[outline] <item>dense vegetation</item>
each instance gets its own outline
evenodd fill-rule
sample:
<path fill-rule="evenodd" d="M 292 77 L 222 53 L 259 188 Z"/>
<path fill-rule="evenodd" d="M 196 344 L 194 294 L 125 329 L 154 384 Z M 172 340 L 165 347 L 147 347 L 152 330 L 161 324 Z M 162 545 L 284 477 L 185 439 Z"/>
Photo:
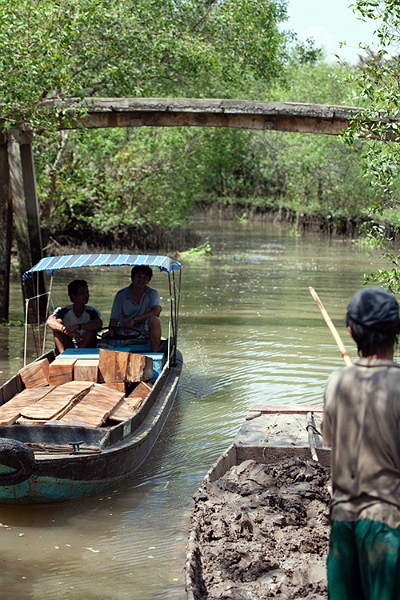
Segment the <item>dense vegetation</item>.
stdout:
<path fill-rule="evenodd" d="M 213 96 L 236 97 L 247 92 L 253 78 L 262 78 L 268 81 L 279 77 L 286 55 L 286 35 L 280 32 L 278 25 L 286 17 L 286 5 L 282 0 L 266 1 L 248 0 L 77 0 L 16 0 L 0 2 L 0 44 L 3 50 L 0 56 L 0 87 L 1 117 L 9 127 L 20 123 L 47 129 L 60 118 L 69 119 L 68 99 L 95 96 L 111 97 L 150 96 Z M 44 113 L 41 107 L 42 100 L 57 100 L 59 109 Z"/>
<path fill-rule="evenodd" d="M 360 69 L 348 78 L 349 85 L 354 86 L 356 100 L 363 109 L 361 113 L 353 122 L 353 126 L 346 135 L 352 143 L 362 135 L 366 135 L 363 158 L 365 175 L 376 196 L 376 202 L 371 207 L 372 213 L 382 219 L 394 223 L 394 232 L 397 233 L 399 227 L 400 139 L 399 123 L 400 95 L 400 64 L 398 52 L 398 46 L 400 34 L 400 11 L 398 2 L 391 0 L 356 0 L 353 6 L 362 19 L 373 19 L 376 25 L 376 35 L 379 41 L 378 49 L 374 52 L 367 48 L 367 59 L 363 61 Z M 378 282 L 386 286 L 394 292 L 400 293 L 400 257 L 391 242 L 387 227 L 372 225 L 369 236 L 373 243 L 381 248 L 391 267 L 365 277 L 368 282 Z"/>
<path fill-rule="evenodd" d="M 0 4 L 1 46 L 12 50 L 1 54 L 0 116 L 6 129 L 17 124 L 35 131 L 35 159 L 45 238 L 61 243 L 84 239 L 91 245 L 153 247 L 166 243 L 165 232 L 182 230 L 194 208 L 216 206 L 233 208 L 239 214 L 270 214 L 278 218 L 348 233 L 375 223 L 375 231 L 388 231 L 375 222 L 386 221 L 396 228 L 398 144 L 373 141 L 362 137 L 381 114 L 391 117 L 374 125 L 374 136 L 381 140 L 398 135 L 395 120 L 398 114 L 398 58 L 389 57 L 387 49 L 399 29 L 398 5 L 388 0 L 358 0 L 354 7 L 362 17 L 376 19 L 382 47 L 377 54 L 367 53 L 357 67 L 326 64 L 320 51 L 311 42 L 301 45 L 290 32 L 283 30 L 287 8 L 284 0 L 123 0 L 49 0 L 43 1 L 17 0 Z M 85 96 L 167 96 L 222 97 L 354 105 L 366 108 L 343 139 L 324 136 L 193 128 L 57 131 L 60 119 L 67 124 L 86 111 Z M 78 99 L 78 108 L 71 109 L 69 99 Z M 44 112 L 43 101 L 51 101 Z"/>
<path fill-rule="evenodd" d="M 359 226 L 368 219 L 367 208 L 376 201 L 376 196 L 364 177 L 361 157 L 363 144 L 359 140 L 350 145 L 333 137 L 236 130 L 189 128 L 138 128 L 129 130 L 73 131 L 42 136 L 36 144 L 38 187 L 42 205 L 43 226 L 61 243 L 83 236 L 90 244 L 156 246 L 165 242 L 164 232 L 183 228 L 193 208 L 228 207 L 231 214 L 265 215 L 298 225 L 307 223 L 331 231 L 350 232 L 353 236 Z M 257 80 L 252 88 L 253 94 L 264 100 L 280 100 L 346 104 L 347 85 L 343 81 L 345 70 L 337 66 L 328 65 L 313 54 L 303 63 L 296 56 L 287 61 L 285 74 L 290 84 Z"/>

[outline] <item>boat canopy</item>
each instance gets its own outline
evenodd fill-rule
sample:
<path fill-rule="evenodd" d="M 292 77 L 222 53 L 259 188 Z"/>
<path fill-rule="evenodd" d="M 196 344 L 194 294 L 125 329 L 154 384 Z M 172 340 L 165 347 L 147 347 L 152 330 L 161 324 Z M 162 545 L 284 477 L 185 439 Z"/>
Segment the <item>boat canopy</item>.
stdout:
<path fill-rule="evenodd" d="M 161 255 L 131 254 L 77 254 L 42 258 L 34 267 L 23 273 L 23 280 L 31 278 L 33 273 L 42 272 L 52 273 L 57 270 L 85 267 L 110 266 L 125 266 L 146 265 L 150 267 L 158 267 L 161 272 L 167 272 L 169 276 L 173 271 L 182 269 L 180 263 L 166 256 Z"/>

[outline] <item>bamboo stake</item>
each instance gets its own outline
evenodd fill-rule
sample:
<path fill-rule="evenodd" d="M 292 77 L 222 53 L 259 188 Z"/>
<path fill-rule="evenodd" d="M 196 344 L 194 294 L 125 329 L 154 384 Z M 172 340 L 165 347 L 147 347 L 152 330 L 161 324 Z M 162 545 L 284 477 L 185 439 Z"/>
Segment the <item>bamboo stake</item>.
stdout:
<path fill-rule="evenodd" d="M 322 303 L 318 295 L 312 287 L 309 287 L 309 291 L 313 298 L 317 304 L 325 320 L 325 321 L 333 336 L 341 353 L 343 359 L 346 365 L 349 366 L 353 364 L 340 336 Z"/>

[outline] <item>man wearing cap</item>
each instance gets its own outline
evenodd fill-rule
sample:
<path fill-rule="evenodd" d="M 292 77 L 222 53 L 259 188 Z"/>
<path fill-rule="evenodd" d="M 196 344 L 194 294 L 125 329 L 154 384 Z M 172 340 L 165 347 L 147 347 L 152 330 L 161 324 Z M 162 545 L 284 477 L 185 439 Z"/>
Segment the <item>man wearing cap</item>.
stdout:
<path fill-rule="evenodd" d="M 367 287 L 356 292 L 348 306 L 346 325 L 358 348 L 359 358 L 350 366 L 337 370 L 330 375 L 325 389 L 323 433 L 324 444 L 331 447 L 332 485 L 330 549 L 327 562 L 328 580 L 328 599 L 333 600 L 392 600 L 400 598 L 400 366 L 393 361 L 399 330 L 399 305 L 393 294 L 383 288 Z"/>

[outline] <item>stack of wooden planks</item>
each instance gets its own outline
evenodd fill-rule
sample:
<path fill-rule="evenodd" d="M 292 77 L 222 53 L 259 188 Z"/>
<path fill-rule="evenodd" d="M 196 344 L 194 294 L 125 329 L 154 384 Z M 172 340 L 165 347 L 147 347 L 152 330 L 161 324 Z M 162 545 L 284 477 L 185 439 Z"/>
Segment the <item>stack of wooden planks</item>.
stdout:
<path fill-rule="evenodd" d="M 78 423 L 94 427 L 99 427 L 105 422 L 113 410 L 121 405 L 124 397 L 123 393 L 106 388 L 100 384 L 95 384 L 89 392 L 80 402 L 70 409 L 66 415 L 61 418 L 60 423 L 75 425 Z"/>
<path fill-rule="evenodd" d="M 10 425 L 16 422 L 21 415 L 21 411 L 25 408 L 34 404 L 50 393 L 54 388 L 54 386 L 41 387 L 43 386 L 35 388 L 28 388 L 17 394 L 10 400 L 0 407 L 0 426 Z"/>
<path fill-rule="evenodd" d="M 109 417 L 111 421 L 122 422 L 129 418 L 138 410 L 151 389 L 151 385 L 144 382 L 141 382 L 133 391 L 128 397 L 124 398 L 121 404 L 114 410 L 112 412 Z"/>
<path fill-rule="evenodd" d="M 43 424 L 53 421 L 68 425 L 81 424 L 94 427 L 102 426 L 108 419 L 118 423 L 129 419 L 139 408 L 151 390 L 151 384 L 146 382 L 153 376 L 153 358 L 128 352 L 100 349 L 98 359 L 88 359 L 66 358 L 55 360 L 49 364 L 47 359 L 36 361 L 23 368 L 19 372 L 26 389 L 14 397 L 0 408 L 0 425 L 10 425 L 14 423 L 29 425 Z M 132 383 L 138 383 L 135 389 L 126 397 L 126 383 L 132 388 Z"/>
<path fill-rule="evenodd" d="M 56 358 L 50 365 L 47 359 L 36 361 L 22 368 L 19 373 L 26 388 L 34 388 L 49 385 L 59 386 L 71 381 L 89 381 L 95 383 L 105 383 L 107 387 L 114 388 L 125 392 L 125 383 L 148 381 L 153 377 L 153 359 L 145 355 L 113 350 L 99 349 L 99 359 Z"/>
<path fill-rule="evenodd" d="M 80 382 L 75 381 L 66 383 L 54 388 L 51 392 L 36 402 L 21 409 L 21 416 L 17 419 L 17 423 L 22 424 L 42 424 L 54 420 L 60 420 L 76 404 L 87 394 L 94 385 L 94 383 L 84 381 Z"/>
<path fill-rule="evenodd" d="M 127 383 L 146 381 L 151 379 L 153 374 L 153 359 L 143 355 L 120 351 L 101 349 L 99 351 L 99 381 L 105 384 L 105 386 L 125 392 L 125 384 Z"/>

